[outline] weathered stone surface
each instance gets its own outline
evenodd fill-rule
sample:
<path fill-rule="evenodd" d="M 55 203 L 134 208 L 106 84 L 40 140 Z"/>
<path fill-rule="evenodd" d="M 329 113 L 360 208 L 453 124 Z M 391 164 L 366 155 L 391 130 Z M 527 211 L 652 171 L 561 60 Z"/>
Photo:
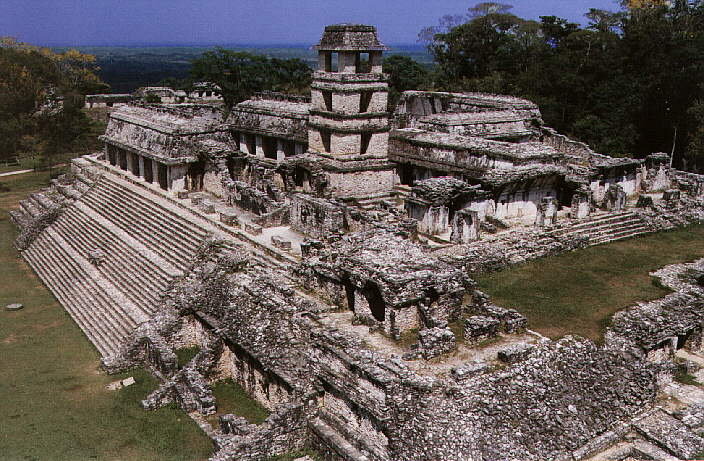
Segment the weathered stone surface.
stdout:
<path fill-rule="evenodd" d="M 490 317 L 480 316 L 472 316 L 464 321 L 464 328 L 465 340 L 471 343 L 477 343 L 495 337 L 498 333 L 499 327 L 501 323 L 498 319 Z"/>
<path fill-rule="evenodd" d="M 498 358 L 503 362 L 510 364 L 516 363 L 527 359 L 530 354 L 534 348 L 534 345 L 524 344 L 519 344 L 507 348 L 498 352 Z"/>
<path fill-rule="evenodd" d="M 704 439 L 691 432 L 684 424 L 662 410 L 656 410 L 649 415 L 637 421 L 634 426 L 637 431 L 658 445 L 664 448 L 676 456 L 681 459 L 692 459 L 704 450 Z"/>
<path fill-rule="evenodd" d="M 5 308 L 8 311 L 18 311 L 24 308 L 24 305 L 20 303 L 13 303 L 6 305 Z"/>

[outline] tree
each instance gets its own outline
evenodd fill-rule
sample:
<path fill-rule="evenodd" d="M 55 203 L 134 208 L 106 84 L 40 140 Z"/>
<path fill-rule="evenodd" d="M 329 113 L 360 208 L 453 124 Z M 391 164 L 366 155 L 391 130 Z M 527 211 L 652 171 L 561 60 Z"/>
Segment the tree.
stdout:
<path fill-rule="evenodd" d="M 215 83 L 221 88 L 224 101 L 228 108 L 251 97 L 254 93 L 266 90 L 273 90 L 291 92 L 299 92 L 309 85 L 310 79 L 310 69 L 304 62 L 297 59 L 286 60 L 272 59 L 262 56 L 244 52 L 237 52 L 217 47 L 214 51 L 207 51 L 199 58 L 194 61 L 191 71 L 191 75 L 194 80 L 202 80 Z"/>
<path fill-rule="evenodd" d="M 0 38 L 0 121 L 0 159 L 16 155 L 25 146 L 39 146 L 51 156 L 75 148 L 77 142 L 90 129 L 90 124 L 81 110 L 84 94 L 108 88 L 95 74 L 96 69 L 94 57 L 71 50 L 61 53 L 55 53 L 48 49 L 36 47 L 7 38 Z M 55 121 L 58 127 L 54 135 L 46 128 Z"/>
<path fill-rule="evenodd" d="M 389 75 L 389 104 L 390 108 L 394 108 L 399 99 L 402 92 L 415 89 L 424 89 L 429 85 L 430 73 L 424 66 L 409 57 L 400 55 L 393 55 L 384 59 L 383 66 L 383 72 Z"/>

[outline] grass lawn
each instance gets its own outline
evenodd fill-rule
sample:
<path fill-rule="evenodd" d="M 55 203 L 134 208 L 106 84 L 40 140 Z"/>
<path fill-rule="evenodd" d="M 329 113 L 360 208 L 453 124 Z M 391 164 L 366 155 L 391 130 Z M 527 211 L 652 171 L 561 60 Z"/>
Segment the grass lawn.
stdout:
<path fill-rule="evenodd" d="M 108 376 L 98 369 L 99 355 L 72 320 L 29 268 L 17 255 L 12 246 L 15 231 L 6 212 L 17 206 L 17 201 L 48 182 L 48 172 L 0 178 L 0 458 L 4 461 L 66 461 L 89 460 L 122 461 L 205 460 L 213 451 L 211 440 L 180 410 L 171 407 L 148 413 L 140 408 L 139 401 L 157 386 L 157 381 L 145 371 L 138 370 L 117 376 Z M 108 391 L 105 387 L 109 382 L 133 375 L 138 383 L 119 391 Z M 3 307 L 10 302 L 22 302 L 26 309 L 16 312 L 6 312 Z"/>
<path fill-rule="evenodd" d="M 530 328 L 552 338 L 557 338 L 569 334 L 576 334 L 600 341 L 613 313 L 642 301 L 653 300 L 666 295 L 667 291 L 654 285 L 649 273 L 669 264 L 687 262 L 704 257 L 704 225 L 695 225 L 687 228 L 640 237 L 533 261 L 495 273 L 483 274 L 476 278 L 480 289 L 488 293 L 495 304 L 516 309 L 528 317 Z"/>
<path fill-rule="evenodd" d="M 218 415 L 233 414 L 244 418 L 252 424 L 262 424 L 271 413 L 256 401 L 247 395 L 243 388 L 231 379 L 226 379 L 214 383 L 212 387 L 214 397 L 216 398 Z"/>

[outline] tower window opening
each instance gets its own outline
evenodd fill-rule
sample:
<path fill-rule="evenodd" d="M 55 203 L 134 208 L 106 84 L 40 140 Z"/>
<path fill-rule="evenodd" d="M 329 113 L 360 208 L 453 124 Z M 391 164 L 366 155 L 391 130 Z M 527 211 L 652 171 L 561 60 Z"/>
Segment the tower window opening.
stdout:
<path fill-rule="evenodd" d="M 368 111 L 372 98 L 373 92 L 369 91 L 363 91 L 360 96 L 360 113 L 365 113 Z"/>
<path fill-rule="evenodd" d="M 372 137 L 372 133 L 362 133 L 361 138 L 361 149 L 360 153 L 362 154 L 366 154 Z"/>
<path fill-rule="evenodd" d="M 356 73 L 371 73 L 371 68 L 370 53 L 358 53 L 356 57 Z"/>

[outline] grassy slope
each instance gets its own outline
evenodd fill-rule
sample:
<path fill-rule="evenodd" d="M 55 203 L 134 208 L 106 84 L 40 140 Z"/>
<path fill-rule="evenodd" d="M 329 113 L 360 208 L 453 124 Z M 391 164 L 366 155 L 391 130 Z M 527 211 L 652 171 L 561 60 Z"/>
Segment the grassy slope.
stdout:
<path fill-rule="evenodd" d="M 608 244 L 531 262 L 499 272 L 481 275 L 477 278 L 480 288 L 490 294 L 494 303 L 502 306 L 515 308 L 527 316 L 530 328 L 554 338 L 570 334 L 578 334 L 599 341 L 613 313 L 638 302 L 656 299 L 664 296 L 667 292 L 653 284 L 649 273 L 669 264 L 690 261 L 704 257 L 704 226 L 699 225 L 673 231 Z"/>
<path fill-rule="evenodd" d="M 26 460 L 74 461 L 79 460 L 204 460 L 212 451 L 211 442 L 182 411 L 170 408 L 148 413 L 139 407 L 139 401 L 158 385 L 149 374 L 138 370 L 123 376 L 107 376 L 98 370 L 98 354 L 80 330 L 11 247 L 15 232 L 6 212 L 17 205 L 17 201 L 48 182 L 47 172 L 0 179 L 0 204 L 0 306 L 13 302 L 23 302 L 25 309 L 18 312 L 0 311 L 0 457 L 3 461 Z M 137 384 L 119 391 L 106 391 L 105 384 L 127 376 L 135 376 Z"/>
<path fill-rule="evenodd" d="M 241 386 L 240 386 L 231 379 L 227 379 L 216 382 L 213 386 L 213 393 L 216 399 L 219 415 L 228 414 L 240 415 L 246 419 L 252 424 L 262 424 L 271 413 L 255 400 L 249 397 Z"/>

